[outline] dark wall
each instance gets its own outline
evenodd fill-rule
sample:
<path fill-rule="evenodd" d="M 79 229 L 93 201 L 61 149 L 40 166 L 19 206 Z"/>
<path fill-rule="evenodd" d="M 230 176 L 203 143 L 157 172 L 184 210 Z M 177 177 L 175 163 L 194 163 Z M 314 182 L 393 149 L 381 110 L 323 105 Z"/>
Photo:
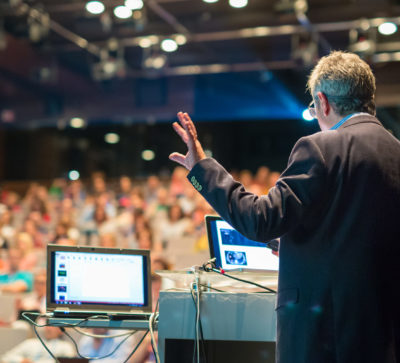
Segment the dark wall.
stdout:
<path fill-rule="evenodd" d="M 1 134 L 4 141 L 1 176 L 5 180 L 47 179 L 65 176 L 70 169 L 78 169 L 82 177 L 89 176 L 93 171 L 102 170 L 110 177 L 126 174 L 138 177 L 156 173 L 168 174 L 176 165 L 167 159 L 172 151 L 186 152 L 185 146 L 168 123 L 152 125 L 138 124 L 129 126 L 117 125 L 103 125 L 91 126 L 84 129 L 66 129 L 44 128 L 33 130 L 2 129 Z M 284 170 L 291 148 L 300 137 L 317 131 L 316 122 L 308 123 L 300 120 L 280 121 L 271 121 L 197 122 L 199 138 L 204 147 L 212 151 L 214 156 L 228 169 L 248 169 L 255 171 L 259 165 L 266 165 L 275 170 Z M 112 145 L 108 144 L 104 141 L 104 135 L 109 132 L 117 132 L 120 136 L 120 143 Z M 145 149 L 152 149 L 157 156 L 151 161 L 142 161 L 141 152 Z"/>

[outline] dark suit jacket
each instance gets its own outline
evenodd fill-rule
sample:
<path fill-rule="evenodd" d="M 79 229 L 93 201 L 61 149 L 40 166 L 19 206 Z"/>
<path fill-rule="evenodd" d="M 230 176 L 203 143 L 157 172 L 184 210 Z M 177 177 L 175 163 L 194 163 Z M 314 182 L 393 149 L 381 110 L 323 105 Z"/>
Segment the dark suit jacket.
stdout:
<path fill-rule="evenodd" d="M 213 159 L 201 160 L 193 168 L 187 177 L 221 216 L 241 233 L 251 239 L 265 242 L 281 235 L 280 252 L 279 288 L 277 299 L 277 363 L 387 363 L 400 362 L 399 350 L 400 268 L 400 142 L 387 132 L 374 116 L 358 115 L 350 119 L 337 130 L 324 131 L 300 139 L 293 148 L 287 167 L 274 187 L 267 195 L 259 197 L 247 192 Z"/>

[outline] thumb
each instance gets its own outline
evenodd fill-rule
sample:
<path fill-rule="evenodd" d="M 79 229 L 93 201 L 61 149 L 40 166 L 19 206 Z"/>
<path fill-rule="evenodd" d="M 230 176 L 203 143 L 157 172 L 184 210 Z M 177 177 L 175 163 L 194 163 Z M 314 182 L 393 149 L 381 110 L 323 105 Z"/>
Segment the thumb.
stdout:
<path fill-rule="evenodd" d="M 176 162 L 180 164 L 186 168 L 187 168 L 186 164 L 185 163 L 186 157 L 180 153 L 174 152 L 169 155 L 169 159 Z"/>

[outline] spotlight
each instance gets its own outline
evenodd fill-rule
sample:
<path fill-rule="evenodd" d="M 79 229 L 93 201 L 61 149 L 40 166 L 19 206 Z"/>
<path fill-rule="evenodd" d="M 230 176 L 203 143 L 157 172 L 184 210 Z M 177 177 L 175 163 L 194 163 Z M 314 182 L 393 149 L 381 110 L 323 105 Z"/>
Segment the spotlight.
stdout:
<path fill-rule="evenodd" d="M 125 7 L 126 7 L 132 10 L 139 10 L 143 8 L 143 1 L 141 0 L 125 0 Z"/>
<path fill-rule="evenodd" d="M 380 34 L 385 35 L 390 35 L 394 34 L 397 30 L 397 25 L 394 23 L 390 22 L 386 22 L 379 25 L 378 30 Z"/>
<path fill-rule="evenodd" d="M 105 136 L 105 142 L 111 144 L 117 144 L 119 142 L 120 138 L 120 136 L 118 134 L 114 133 L 107 133 Z"/>
<path fill-rule="evenodd" d="M 179 34 L 174 37 L 175 41 L 179 46 L 182 45 L 186 44 L 187 40 L 186 36 L 182 34 Z"/>
<path fill-rule="evenodd" d="M 161 43 L 161 49 L 166 52 L 173 52 L 177 50 L 178 48 L 178 46 L 174 39 L 164 39 Z"/>
<path fill-rule="evenodd" d="M 248 0 L 229 0 L 229 3 L 231 7 L 238 8 L 242 8 L 246 6 L 247 6 L 248 2 Z"/>
<path fill-rule="evenodd" d="M 139 44 L 140 47 L 143 48 L 148 48 L 153 44 L 151 40 L 147 37 L 140 39 Z"/>
<path fill-rule="evenodd" d="M 77 117 L 75 117 L 70 120 L 70 126 L 73 128 L 82 128 L 85 124 L 85 120 L 83 118 Z"/>
<path fill-rule="evenodd" d="M 68 177 L 71 181 L 75 181 L 79 179 L 80 177 L 80 173 L 76 170 L 71 170 L 70 172 L 69 170 Z"/>
<path fill-rule="evenodd" d="M 308 122 L 313 120 L 314 119 L 311 115 L 308 109 L 309 108 L 305 109 L 302 113 L 302 116 L 305 121 L 309 121 Z"/>
<path fill-rule="evenodd" d="M 114 8 L 114 15 L 118 18 L 123 19 L 127 19 L 131 17 L 132 15 L 132 10 L 128 8 L 125 6 L 118 6 Z"/>
<path fill-rule="evenodd" d="M 142 154 L 142 159 L 146 161 L 150 161 L 154 159 L 155 157 L 155 152 L 153 150 L 147 149 L 149 150 L 143 150 L 141 156 Z"/>
<path fill-rule="evenodd" d="M 90 1 L 88 2 L 87 2 L 85 7 L 88 12 L 92 14 L 97 15 L 103 13 L 105 9 L 105 7 L 103 3 L 99 1 Z"/>

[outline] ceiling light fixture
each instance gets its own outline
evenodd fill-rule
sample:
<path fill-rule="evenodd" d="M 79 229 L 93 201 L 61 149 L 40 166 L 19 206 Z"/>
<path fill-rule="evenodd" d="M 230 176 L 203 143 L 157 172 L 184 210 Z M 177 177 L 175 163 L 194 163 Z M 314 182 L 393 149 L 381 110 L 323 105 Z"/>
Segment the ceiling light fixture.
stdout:
<path fill-rule="evenodd" d="M 174 38 L 175 42 L 180 46 L 186 44 L 187 41 L 187 37 L 185 35 L 181 34 L 177 34 Z"/>
<path fill-rule="evenodd" d="M 128 8 L 125 6 L 118 6 L 114 8 L 114 15 L 118 18 L 123 19 L 127 19 L 131 17 L 132 15 L 132 10 Z"/>
<path fill-rule="evenodd" d="M 248 0 L 229 0 L 229 3 L 231 7 L 238 8 L 242 8 L 246 6 L 247 6 L 248 2 Z"/>
<path fill-rule="evenodd" d="M 148 150 L 143 150 L 141 156 L 142 154 L 142 159 L 146 161 L 149 161 L 154 160 L 155 156 L 155 152 L 153 150 L 147 149 Z"/>
<path fill-rule="evenodd" d="M 153 44 L 151 40 L 147 37 L 140 39 L 139 44 L 140 47 L 143 48 L 147 48 L 151 47 L 152 43 Z"/>
<path fill-rule="evenodd" d="M 161 49 L 166 52 L 173 52 L 177 50 L 178 48 L 178 46 L 175 40 L 171 39 L 164 39 L 161 43 Z"/>
<path fill-rule="evenodd" d="M 390 35 L 394 34 L 397 30 L 397 26 L 395 23 L 391 22 L 386 22 L 381 24 L 380 24 L 378 28 L 379 33 L 383 35 Z"/>
<path fill-rule="evenodd" d="M 79 171 L 75 170 L 71 170 L 70 172 L 69 170 L 68 177 L 71 181 L 75 181 L 79 179 L 80 178 L 80 174 Z"/>
<path fill-rule="evenodd" d="M 120 136 L 118 134 L 114 133 L 107 133 L 104 138 L 106 143 L 113 144 L 117 144 L 120 140 Z"/>
<path fill-rule="evenodd" d="M 143 8 L 143 4 L 144 5 L 142 0 L 125 0 L 125 7 L 126 7 L 132 10 L 139 10 Z"/>
<path fill-rule="evenodd" d="M 70 120 L 70 126 L 73 128 L 80 128 L 84 127 L 85 123 L 85 120 L 83 118 L 77 117 L 75 117 Z"/>
<path fill-rule="evenodd" d="M 217 0 L 203 0 L 204 2 L 209 3 L 215 3 L 219 1 Z"/>
<path fill-rule="evenodd" d="M 85 7 L 88 12 L 92 14 L 96 15 L 100 14 L 104 12 L 105 8 L 104 4 L 100 1 L 90 1 L 88 2 L 87 2 Z"/>

